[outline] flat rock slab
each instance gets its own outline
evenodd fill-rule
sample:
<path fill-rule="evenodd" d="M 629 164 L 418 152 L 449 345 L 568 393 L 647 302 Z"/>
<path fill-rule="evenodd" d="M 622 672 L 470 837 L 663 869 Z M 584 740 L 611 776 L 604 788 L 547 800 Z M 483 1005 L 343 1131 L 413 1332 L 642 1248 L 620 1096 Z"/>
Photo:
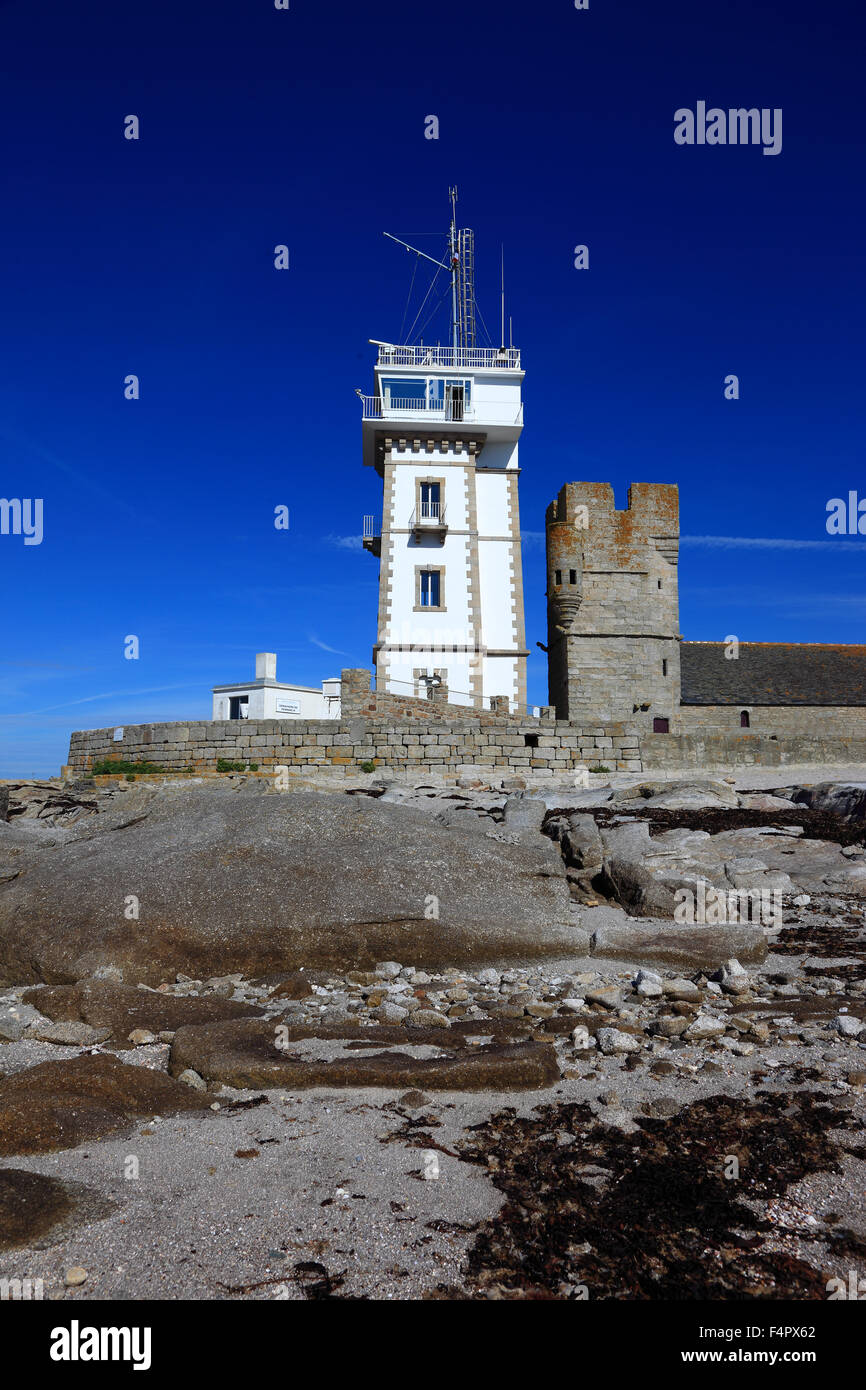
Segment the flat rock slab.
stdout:
<path fill-rule="evenodd" d="M 121 1049 L 134 1046 L 128 1040 L 129 1033 L 137 1029 L 146 1029 L 156 1034 L 162 1031 L 174 1031 L 185 1025 L 245 1017 L 261 1016 L 262 1010 L 255 1006 L 218 997 L 175 996 L 102 981 L 83 981 L 73 985 L 48 986 L 25 991 L 23 1000 L 55 1022 L 80 1021 L 96 1028 L 110 1030 L 104 1036 Z"/>
<path fill-rule="evenodd" d="M 126 1129 L 136 1118 L 207 1108 L 207 1098 L 160 1072 L 126 1064 L 111 1055 L 84 1055 L 68 1060 L 47 1062 L 0 1079 L 0 1156 L 32 1154 L 67 1148 Z"/>
<path fill-rule="evenodd" d="M 7 1169 L 0 1171 L 0 1250 L 12 1249 L 22 1246 L 31 1246 L 40 1238 L 71 1215 L 74 1205 L 63 1182 L 48 1176 L 23 1170 Z"/>
<path fill-rule="evenodd" d="M 272 1023 L 254 1020 L 179 1029 L 172 1044 L 170 1068 L 175 1076 L 190 1068 L 210 1081 L 242 1089 L 271 1088 L 287 1089 L 367 1087 L 432 1090 L 499 1091 L 544 1089 L 559 1081 L 560 1073 L 553 1047 L 546 1042 L 530 1041 L 510 1045 L 452 1048 L 447 1034 L 436 1032 L 436 1043 L 442 1050 L 441 1056 L 418 1058 L 394 1049 L 369 1056 L 350 1055 L 325 1060 L 291 1055 L 276 1045 L 276 1031 Z M 399 1030 L 401 1041 L 422 1042 L 420 1031 Z"/>
<path fill-rule="evenodd" d="M 100 828 L 111 817 L 89 816 L 88 835 L 46 851 L 0 888 L 0 983 L 72 983 L 113 964 L 129 982 L 157 984 L 177 970 L 198 978 L 241 971 L 247 977 L 308 967 L 336 970 L 367 968 L 384 959 L 408 960 L 421 967 L 567 955 L 572 947 L 568 887 L 559 851 L 545 836 L 504 846 L 493 832 L 471 834 L 437 824 L 423 812 L 338 793 L 278 793 L 255 786 L 201 785 L 160 791 L 124 827 Z M 124 920 L 123 901 L 133 890 L 142 905 L 139 921 Z"/>
<path fill-rule="evenodd" d="M 767 956 L 767 942 L 764 932 L 758 928 L 734 925 L 703 926 L 645 925 L 638 923 L 604 924 L 595 932 L 593 938 L 593 954 L 602 957 L 626 960 L 648 965 L 659 964 L 718 969 L 726 960 L 734 957 L 742 963 L 761 963 Z"/>
<path fill-rule="evenodd" d="M 489 1037 L 501 1041 L 521 1040 L 527 1037 L 532 1029 L 527 1019 L 504 1020 L 487 1018 L 473 1021 L 458 1020 L 447 1031 L 437 1028 L 425 1028 L 407 1024 L 391 1025 L 384 1024 L 368 1025 L 349 1020 L 331 1024 L 311 1022 L 293 1022 L 289 1019 L 272 1019 L 269 1026 L 274 1037 L 278 1027 L 282 1037 L 289 1042 L 306 1040 L 345 1041 L 348 1046 L 370 1046 L 376 1044 L 432 1045 L 441 1048 L 457 1049 L 467 1046 L 467 1038 Z"/>

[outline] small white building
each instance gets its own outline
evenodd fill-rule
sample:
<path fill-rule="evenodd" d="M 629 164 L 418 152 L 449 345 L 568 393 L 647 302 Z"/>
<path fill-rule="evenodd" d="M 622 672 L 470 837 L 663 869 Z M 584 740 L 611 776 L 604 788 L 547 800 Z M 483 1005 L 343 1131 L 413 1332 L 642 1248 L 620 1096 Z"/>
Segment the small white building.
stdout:
<path fill-rule="evenodd" d="M 280 682 L 276 679 L 276 653 L 257 653 L 255 660 L 255 679 L 246 683 L 217 686 L 213 688 L 213 720 L 222 720 L 251 718 L 256 720 L 317 719 L 339 719 L 341 707 L 341 678 L 330 678 L 323 681 L 321 689 Z"/>

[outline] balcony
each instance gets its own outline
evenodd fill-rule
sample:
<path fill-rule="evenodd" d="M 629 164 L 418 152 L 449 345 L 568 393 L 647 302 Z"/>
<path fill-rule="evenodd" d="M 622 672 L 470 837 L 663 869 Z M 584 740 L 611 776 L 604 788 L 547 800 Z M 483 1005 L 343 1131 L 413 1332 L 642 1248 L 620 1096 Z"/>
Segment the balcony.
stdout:
<path fill-rule="evenodd" d="M 363 549 L 379 557 L 381 553 L 381 529 L 373 515 L 365 515 L 363 519 L 363 530 L 362 541 Z"/>
<path fill-rule="evenodd" d="M 471 403 L 455 400 L 424 400 L 417 397 L 391 398 L 386 405 L 379 396 L 361 395 L 363 420 L 400 420 L 439 423 L 458 423 L 474 420 L 474 412 Z"/>
<path fill-rule="evenodd" d="M 446 507 L 438 502 L 433 501 L 420 504 L 420 508 L 413 510 L 410 518 L 409 527 L 416 542 L 422 537 L 431 535 L 441 542 L 447 534 Z"/>
<path fill-rule="evenodd" d="M 520 370 L 520 350 L 515 348 L 493 349 L 483 348 L 456 348 L 448 346 L 406 346 L 388 345 L 379 347 L 377 366 L 402 366 L 417 367 L 432 366 L 456 369 L 501 369 Z"/>

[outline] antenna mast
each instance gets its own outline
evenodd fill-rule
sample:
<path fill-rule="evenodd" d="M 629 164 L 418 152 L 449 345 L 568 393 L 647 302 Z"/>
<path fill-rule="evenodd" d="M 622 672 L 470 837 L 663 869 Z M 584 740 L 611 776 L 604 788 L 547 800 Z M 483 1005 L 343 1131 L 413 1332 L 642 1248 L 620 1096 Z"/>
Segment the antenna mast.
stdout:
<path fill-rule="evenodd" d="M 476 343 L 474 266 L 474 232 L 470 229 L 458 229 L 456 223 L 457 186 L 449 188 L 451 215 L 449 235 L 448 263 L 441 262 L 387 232 L 383 234 L 414 254 L 449 272 L 451 276 L 451 336 L 453 348 L 473 348 Z"/>
<path fill-rule="evenodd" d="M 458 237 L 456 223 L 457 187 L 449 187 L 449 195 L 451 202 L 451 218 L 449 238 L 449 245 L 452 281 L 452 345 L 456 351 L 459 345 L 460 329 L 460 318 L 458 308 L 458 274 L 459 268 Z"/>
<path fill-rule="evenodd" d="M 505 345 L 505 301 L 504 278 L 504 244 L 501 244 L 501 331 L 500 342 L 503 349 Z"/>

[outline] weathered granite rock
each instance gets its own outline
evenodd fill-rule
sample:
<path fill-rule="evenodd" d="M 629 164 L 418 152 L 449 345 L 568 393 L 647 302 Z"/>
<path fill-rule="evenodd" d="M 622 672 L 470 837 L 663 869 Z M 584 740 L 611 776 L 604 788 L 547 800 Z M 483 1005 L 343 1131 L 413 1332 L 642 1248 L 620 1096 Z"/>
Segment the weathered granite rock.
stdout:
<path fill-rule="evenodd" d="M 0 1156 L 39 1153 L 74 1147 L 82 1142 L 127 1129 L 136 1117 L 161 1115 L 205 1107 L 208 1102 L 163 1073 L 143 1067 L 127 1065 L 109 1054 L 81 1055 L 71 1060 L 46 1062 L 0 1079 Z"/>
<path fill-rule="evenodd" d="M 604 857 L 602 840 L 594 818 L 588 814 L 573 813 L 568 816 L 568 823 L 561 836 L 562 848 L 568 862 L 583 872 L 585 877 L 592 878 L 601 871 Z"/>
<path fill-rule="evenodd" d="M 704 831 L 677 828 L 651 837 L 648 823 L 635 820 L 601 830 L 605 854 L 605 874 L 620 901 L 640 915 L 672 916 L 678 900 L 676 895 L 682 888 L 696 894 L 699 881 L 728 893 L 733 890 L 794 894 L 796 885 L 835 883 L 840 892 L 842 883 L 849 885 L 844 891 L 858 892 L 860 879 L 866 879 L 866 871 L 843 857 L 838 845 L 820 841 L 804 841 L 797 836 L 771 829 L 741 829 L 711 835 Z"/>
<path fill-rule="evenodd" d="M 612 800 L 615 805 L 627 806 L 631 803 L 637 802 L 653 808 L 676 810 L 688 810 L 718 807 L 737 807 L 739 798 L 734 788 L 722 781 L 712 780 L 687 780 L 680 782 L 644 782 L 635 786 L 615 791 Z"/>
<path fill-rule="evenodd" d="M 66 1021 L 54 1023 L 34 1023 L 28 1028 L 26 1036 L 41 1041 L 69 1047 L 86 1047 L 106 1041 L 110 1031 L 106 1028 L 97 1028 L 81 1021 Z"/>
<path fill-rule="evenodd" d="M 88 836 L 41 855 L 11 882 L 0 885 L 0 981 L 70 983 L 110 964 L 122 969 L 126 980 L 158 984 L 170 969 L 203 978 L 239 970 L 250 976 L 301 967 L 362 968 L 390 956 L 423 966 L 564 954 L 572 947 L 566 875 L 557 847 L 542 835 L 503 847 L 492 832 L 470 835 L 437 824 L 420 812 L 341 794 L 264 792 L 260 787 L 205 784 L 156 795 L 122 830 L 99 831 L 100 815 L 88 817 Z M 142 905 L 139 921 L 124 920 L 123 899 L 133 890 Z"/>
<path fill-rule="evenodd" d="M 831 812 L 847 820 L 866 820 L 866 783 L 845 783 L 829 782 L 812 785 L 782 789 L 777 789 L 777 794 L 783 795 L 789 792 L 794 802 L 807 805 L 810 809 Z"/>
<path fill-rule="evenodd" d="M 599 956 L 652 965 L 664 964 L 685 967 L 718 969 L 729 958 L 734 956 L 741 961 L 760 962 L 765 959 L 767 950 L 766 938 L 762 929 L 744 925 L 704 926 L 679 926 L 662 923 L 650 925 L 633 922 L 604 925 L 595 932 L 593 938 L 593 953 Z"/>
<path fill-rule="evenodd" d="M 261 1015 L 262 1010 L 253 1005 L 228 1000 L 218 996 L 200 997 L 170 995 L 102 981 L 82 981 L 74 985 L 47 986 L 26 991 L 22 999 L 55 1022 L 80 1021 L 96 1028 L 110 1030 L 103 1037 L 111 1037 L 113 1044 L 121 1048 L 130 1047 L 129 1034 L 140 1028 L 156 1033 L 175 1030 L 184 1025 Z"/>
<path fill-rule="evenodd" d="M 238 1088 L 380 1087 L 405 1089 L 412 1086 L 429 1090 L 501 1090 L 546 1088 L 559 1080 L 559 1069 L 553 1047 L 548 1042 L 530 1041 L 503 1046 L 449 1047 L 449 1033 L 440 1033 L 441 1056 L 418 1058 L 396 1049 L 363 1056 L 352 1054 L 329 1059 L 295 1056 L 277 1046 L 277 1034 L 273 1024 L 259 1019 L 181 1028 L 172 1043 L 170 1069 L 175 1076 L 189 1069 L 210 1081 Z M 382 1027 L 376 1030 L 379 1037 L 388 1031 Z"/>
<path fill-rule="evenodd" d="M 545 800 L 519 795 L 509 797 L 504 806 L 504 824 L 509 831 L 534 832 L 539 834 L 547 811 Z"/>

